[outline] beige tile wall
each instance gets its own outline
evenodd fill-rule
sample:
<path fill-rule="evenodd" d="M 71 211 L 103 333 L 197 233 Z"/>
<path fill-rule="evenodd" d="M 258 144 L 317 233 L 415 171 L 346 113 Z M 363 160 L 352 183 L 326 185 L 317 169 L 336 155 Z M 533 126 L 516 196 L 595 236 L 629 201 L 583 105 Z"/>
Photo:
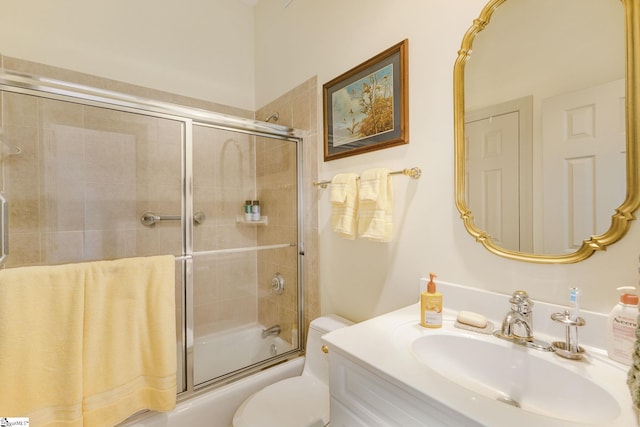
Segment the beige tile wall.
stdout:
<path fill-rule="evenodd" d="M 270 219 L 268 225 L 258 229 L 258 241 L 260 245 L 273 245 L 297 242 L 297 214 L 296 145 L 290 142 L 280 141 L 276 142 L 258 138 L 257 145 L 257 185 L 263 213 Z M 290 340 L 291 325 L 297 321 L 297 278 L 298 272 L 296 247 L 291 248 L 263 251 L 258 254 L 258 271 L 259 319 L 262 324 L 268 327 L 279 323 L 283 330 L 282 337 Z M 280 294 L 273 292 L 271 287 L 272 279 L 276 273 L 281 274 L 285 281 L 284 293 Z"/>
<path fill-rule="evenodd" d="M 303 210 L 305 253 L 303 258 L 304 268 L 304 290 L 306 323 L 320 315 L 320 293 L 318 277 L 318 253 L 317 193 L 311 182 L 317 181 L 318 167 L 317 98 L 317 78 L 313 77 L 257 111 L 256 118 L 262 120 L 275 112 L 279 113 L 278 123 L 306 131 L 304 139 L 303 168 Z M 295 309 L 297 300 L 296 287 L 292 285 L 295 279 L 294 266 L 284 261 L 294 258 L 282 254 L 260 254 L 258 290 L 259 296 L 259 321 L 266 325 L 272 325 L 277 320 L 283 328 L 283 338 L 289 340 L 291 336 L 291 325 L 295 321 L 297 313 Z M 262 173 L 265 177 L 264 182 L 274 181 L 272 188 L 278 188 L 279 183 L 287 183 L 286 175 L 293 172 L 289 170 L 282 170 L 283 159 L 294 155 L 284 145 L 270 150 L 258 150 L 258 177 Z M 291 206 L 295 201 L 277 193 L 267 193 L 261 198 L 265 199 L 265 212 L 277 207 L 278 222 L 258 237 L 268 242 L 273 236 L 269 234 L 287 233 L 291 231 L 289 225 L 295 224 L 295 214 Z M 285 286 L 285 292 L 280 296 L 273 294 L 270 289 L 272 276 L 278 269 L 292 286 Z M 292 247 L 281 252 L 295 251 Z M 259 178 L 257 182 L 259 187 L 263 181 Z"/>

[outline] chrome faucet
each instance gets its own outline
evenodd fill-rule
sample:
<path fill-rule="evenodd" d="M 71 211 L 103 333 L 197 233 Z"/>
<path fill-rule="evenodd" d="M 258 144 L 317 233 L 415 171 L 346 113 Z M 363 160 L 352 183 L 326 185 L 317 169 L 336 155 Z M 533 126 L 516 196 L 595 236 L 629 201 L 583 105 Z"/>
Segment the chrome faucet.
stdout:
<path fill-rule="evenodd" d="M 505 337 L 521 340 L 529 341 L 533 341 L 533 331 L 532 310 L 533 302 L 530 300 L 526 291 L 519 290 L 514 292 L 512 296 L 509 300 L 511 304 L 511 310 L 505 316 L 502 323 L 501 334 Z"/>
<path fill-rule="evenodd" d="M 534 341 L 533 332 L 532 308 L 533 304 L 526 291 L 520 290 L 516 290 L 509 300 L 511 307 L 510 311 L 504 317 L 500 331 L 496 331 L 494 335 L 500 338 L 512 341 L 512 342 L 536 349 L 547 351 L 553 351 L 549 345 Z"/>
<path fill-rule="evenodd" d="M 273 326 L 265 329 L 264 328 L 261 334 L 262 338 L 265 338 L 269 336 L 276 336 L 280 334 L 281 330 L 281 326 L 277 324 Z"/>

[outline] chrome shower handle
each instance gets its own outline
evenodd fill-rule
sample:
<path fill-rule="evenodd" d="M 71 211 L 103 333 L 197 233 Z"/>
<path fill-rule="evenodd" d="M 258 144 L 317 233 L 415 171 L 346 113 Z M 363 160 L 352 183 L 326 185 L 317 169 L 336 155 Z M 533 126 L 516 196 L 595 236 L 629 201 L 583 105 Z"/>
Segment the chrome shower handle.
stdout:
<path fill-rule="evenodd" d="M 154 227 L 157 222 L 164 221 L 179 221 L 182 219 L 181 215 L 164 215 L 166 216 L 157 215 L 150 211 L 146 211 L 148 212 L 144 212 L 140 218 L 142 225 L 149 227 Z M 206 220 L 206 215 L 200 211 L 196 211 L 193 216 L 193 220 L 196 225 L 202 224 Z"/>
<path fill-rule="evenodd" d="M 9 238 L 8 234 L 9 226 L 8 227 L 9 215 L 8 202 L 2 193 L 0 193 L 0 259 L 0 263 L 4 263 L 9 252 Z"/>

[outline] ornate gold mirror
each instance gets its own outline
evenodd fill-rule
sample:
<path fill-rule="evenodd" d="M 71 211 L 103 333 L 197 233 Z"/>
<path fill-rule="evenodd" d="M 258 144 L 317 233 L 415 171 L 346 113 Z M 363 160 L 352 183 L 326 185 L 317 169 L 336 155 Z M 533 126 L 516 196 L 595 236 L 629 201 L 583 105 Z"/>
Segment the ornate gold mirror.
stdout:
<path fill-rule="evenodd" d="M 468 232 L 491 252 L 507 258 L 540 263 L 570 263 L 582 260 L 622 238 L 628 229 L 640 202 L 638 131 L 640 116 L 638 104 L 640 41 L 639 0 L 490 0 L 464 36 L 454 70 L 455 192 L 456 204 Z"/>

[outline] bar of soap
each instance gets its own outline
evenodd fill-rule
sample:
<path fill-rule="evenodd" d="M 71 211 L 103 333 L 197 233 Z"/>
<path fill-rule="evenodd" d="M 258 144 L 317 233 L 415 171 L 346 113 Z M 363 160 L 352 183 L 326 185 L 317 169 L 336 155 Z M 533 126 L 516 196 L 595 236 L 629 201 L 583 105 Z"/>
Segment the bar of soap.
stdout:
<path fill-rule="evenodd" d="M 480 314 L 474 312 L 466 311 L 460 311 L 457 316 L 457 320 L 459 323 L 479 328 L 485 328 L 487 325 L 487 321 L 486 317 Z"/>

